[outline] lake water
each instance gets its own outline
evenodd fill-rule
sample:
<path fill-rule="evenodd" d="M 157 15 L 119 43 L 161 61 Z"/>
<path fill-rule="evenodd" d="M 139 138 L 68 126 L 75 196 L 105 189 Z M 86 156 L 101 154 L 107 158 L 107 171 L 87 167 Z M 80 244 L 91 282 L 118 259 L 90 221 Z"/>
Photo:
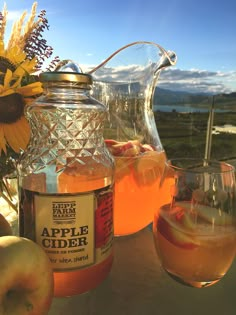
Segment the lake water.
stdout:
<path fill-rule="evenodd" d="M 174 109 L 176 112 L 187 113 L 197 112 L 204 113 L 209 112 L 209 110 L 208 108 L 204 108 L 196 107 L 187 104 L 185 105 L 154 105 L 153 107 L 153 111 L 170 112 L 172 112 Z M 225 109 L 221 109 L 215 108 L 215 112 L 229 112 L 229 110 Z"/>

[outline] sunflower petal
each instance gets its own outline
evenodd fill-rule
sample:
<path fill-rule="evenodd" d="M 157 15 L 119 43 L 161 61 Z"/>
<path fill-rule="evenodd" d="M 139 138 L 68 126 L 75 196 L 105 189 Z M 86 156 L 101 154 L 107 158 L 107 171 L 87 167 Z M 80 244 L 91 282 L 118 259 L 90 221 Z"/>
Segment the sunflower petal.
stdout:
<path fill-rule="evenodd" d="M 25 139 L 25 141 L 26 145 L 21 149 L 25 149 L 25 148 L 28 143 L 30 139 L 30 135 L 31 129 L 30 131 L 30 126 L 26 118 L 24 117 L 25 116 L 21 117 L 21 123 L 19 127 L 21 135 L 22 135 L 23 139 Z"/>
<path fill-rule="evenodd" d="M 35 72 L 35 67 L 37 63 L 37 59 L 35 58 L 31 59 L 33 60 L 26 59 L 23 63 L 18 66 L 16 70 L 15 70 L 13 75 L 17 77 L 21 77 L 27 74 L 27 75 L 32 73 Z"/>
<path fill-rule="evenodd" d="M 11 88 L 15 89 L 20 86 L 22 78 L 23 77 L 19 77 L 14 83 L 14 84 L 11 85 Z"/>
<path fill-rule="evenodd" d="M 1 155 L 1 154 L 2 149 L 5 153 L 6 154 L 7 154 L 6 145 L 6 141 L 4 136 L 4 132 L 2 124 L 0 124 L 0 157 Z"/>
<path fill-rule="evenodd" d="M 22 94 L 24 96 L 31 96 L 35 95 L 40 94 L 44 91 L 43 90 L 41 82 L 34 82 L 25 86 L 20 87 L 16 89 L 16 92 Z"/>
<path fill-rule="evenodd" d="M 23 131 L 26 126 L 24 117 L 21 117 L 17 122 L 10 124 L 3 124 L 3 127 L 6 140 L 10 147 L 17 153 L 19 153 L 21 149 L 25 149 L 28 143 L 30 136 L 30 132 L 22 132 L 22 128 L 23 126 Z M 30 131 L 30 129 L 27 130 Z M 23 123 L 21 122 L 24 121 Z"/>
<path fill-rule="evenodd" d="M 0 40 L 0 56 L 3 56 L 5 52 L 4 43 L 4 41 L 2 40 Z"/>
<path fill-rule="evenodd" d="M 20 66 L 18 67 L 17 68 L 14 72 L 13 74 L 15 78 L 16 77 L 22 78 L 25 74 L 25 70 L 21 67 Z"/>
<path fill-rule="evenodd" d="M 4 88 L 6 88 L 10 86 L 10 83 L 12 79 L 12 71 L 9 69 L 7 69 L 4 79 Z"/>
<path fill-rule="evenodd" d="M 1 96 L 5 96 L 15 93 L 15 90 L 13 89 L 3 89 L 0 93 Z"/>
<path fill-rule="evenodd" d="M 24 63 L 23 62 L 22 66 L 25 70 L 25 72 L 30 73 L 34 72 L 35 71 L 35 67 L 37 63 L 37 61 L 36 57 L 32 59 L 33 60 L 26 59 Z"/>
<path fill-rule="evenodd" d="M 16 65 L 21 64 L 26 58 L 26 54 L 20 50 L 17 46 L 13 46 L 13 47 L 8 48 L 6 52 L 6 56 L 5 57 L 10 60 L 10 61 Z"/>

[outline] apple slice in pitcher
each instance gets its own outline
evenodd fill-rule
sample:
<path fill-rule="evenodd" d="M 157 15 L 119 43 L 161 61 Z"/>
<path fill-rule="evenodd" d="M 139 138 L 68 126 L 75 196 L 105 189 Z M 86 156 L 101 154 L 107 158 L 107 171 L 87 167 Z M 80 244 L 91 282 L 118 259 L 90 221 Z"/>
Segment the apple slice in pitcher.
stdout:
<path fill-rule="evenodd" d="M 130 157 L 136 156 L 140 154 L 140 142 L 137 140 L 132 140 L 125 142 L 119 142 L 115 140 L 110 139 L 106 139 L 105 142 L 108 148 L 112 154 L 113 156 L 117 156 Z"/>
<path fill-rule="evenodd" d="M 115 159 L 115 180 L 118 181 L 122 179 L 122 178 L 130 173 L 131 169 L 132 166 L 134 162 L 134 158 L 138 157 L 140 153 L 141 145 L 139 141 L 137 140 L 132 140 L 125 142 L 119 142 L 115 140 L 110 139 L 106 139 L 105 142 L 108 148 L 114 157 Z"/>
<path fill-rule="evenodd" d="M 106 145 L 107 145 L 108 148 L 114 145 L 119 143 L 119 142 L 113 139 L 106 139 L 104 140 Z"/>
<path fill-rule="evenodd" d="M 115 181 L 119 181 L 120 180 L 124 177 L 130 174 L 132 165 L 133 163 L 133 159 L 131 158 L 119 157 L 115 157 Z"/>
<path fill-rule="evenodd" d="M 137 159 L 134 165 L 134 173 L 136 181 L 139 185 L 149 185 L 154 183 L 160 176 L 163 170 L 166 157 L 164 153 L 164 152 L 153 151 L 149 150 L 150 151 L 147 151 L 141 156 Z"/>

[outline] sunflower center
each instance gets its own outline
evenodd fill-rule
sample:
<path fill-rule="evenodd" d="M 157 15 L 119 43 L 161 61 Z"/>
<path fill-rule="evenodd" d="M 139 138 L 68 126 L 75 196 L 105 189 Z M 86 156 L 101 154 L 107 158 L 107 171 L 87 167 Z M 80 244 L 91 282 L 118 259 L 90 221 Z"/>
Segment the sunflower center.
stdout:
<path fill-rule="evenodd" d="M 16 93 L 0 97 L 0 123 L 6 123 L 10 124 L 15 122 L 20 119 L 19 118 L 23 116 L 25 103 L 24 99 L 22 95 L 17 93 Z"/>

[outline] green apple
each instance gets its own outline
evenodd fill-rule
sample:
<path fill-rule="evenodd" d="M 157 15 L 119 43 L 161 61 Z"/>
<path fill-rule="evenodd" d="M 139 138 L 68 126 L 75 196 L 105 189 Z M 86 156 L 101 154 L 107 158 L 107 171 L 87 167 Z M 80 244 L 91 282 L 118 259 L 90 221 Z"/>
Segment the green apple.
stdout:
<path fill-rule="evenodd" d="M 1 272 L 0 289 L 0 314 L 15 315 L 47 315 L 51 305 L 53 296 L 53 273 L 51 264 L 49 258 L 41 247 L 34 242 L 28 239 L 16 236 L 2 236 L 0 239 L 0 268 Z"/>

